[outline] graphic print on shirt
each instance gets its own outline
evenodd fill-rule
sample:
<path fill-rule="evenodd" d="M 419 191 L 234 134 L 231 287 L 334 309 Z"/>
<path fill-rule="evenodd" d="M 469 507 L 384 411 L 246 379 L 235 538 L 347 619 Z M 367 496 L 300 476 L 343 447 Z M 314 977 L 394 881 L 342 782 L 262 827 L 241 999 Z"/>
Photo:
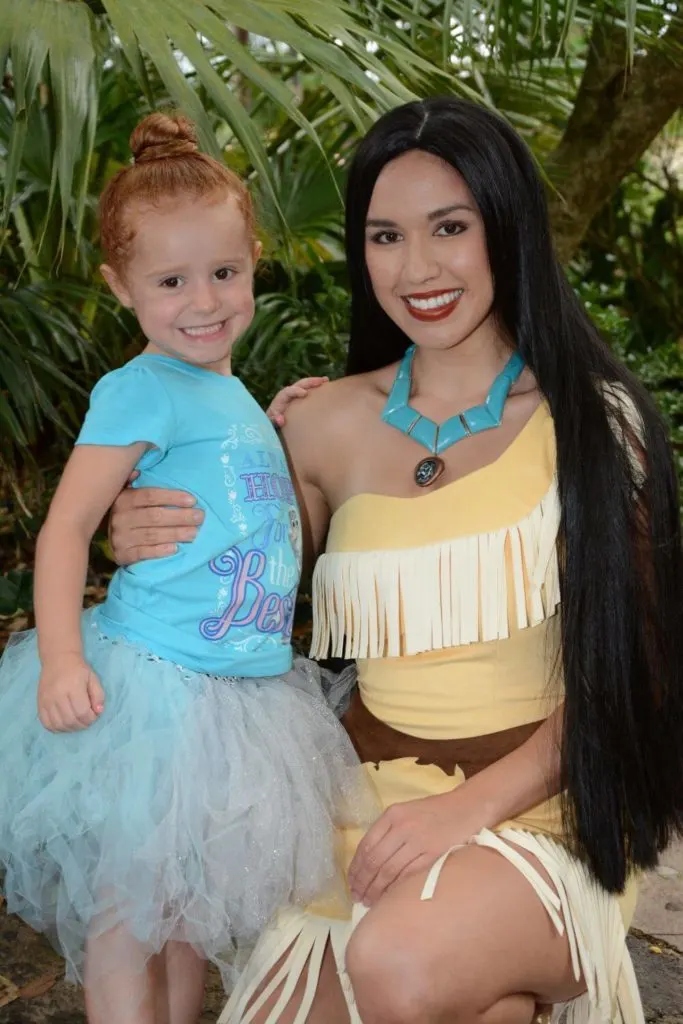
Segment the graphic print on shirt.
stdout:
<path fill-rule="evenodd" d="M 283 452 L 256 426 L 234 425 L 221 445 L 221 461 L 230 519 L 244 539 L 213 560 L 208 567 L 217 579 L 216 611 L 202 620 L 198 628 L 203 638 L 219 643 L 228 639 L 232 648 L 247 651 L 255 647 L 288 645 L 291 639 L 297 587 L 301 568 L 301 527 L 296 499 Z"/>

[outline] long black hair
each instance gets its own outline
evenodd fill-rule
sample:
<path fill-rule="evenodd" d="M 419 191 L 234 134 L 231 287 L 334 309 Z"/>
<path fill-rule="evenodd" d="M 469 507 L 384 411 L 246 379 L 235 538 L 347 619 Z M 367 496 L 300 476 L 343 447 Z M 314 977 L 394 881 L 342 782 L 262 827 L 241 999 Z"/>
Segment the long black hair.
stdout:
<path fill-rule="evenodd" d="M 407 104 L 382 116 L 359 145 L 349 173 L 346 215 L 347 259 L 353 289 L 348 373 L 377 370 L 401 358 L 410 340 L 381 308 L 372 290 L 365 259 L 365 221 L 379 172 L 392 160 L 413 149 L 431 153 L 456 169 L 469 187 L 483 219 L 494 286 L 494 312 L 530 368 L 551 409 L 556 435 L 561 521 L 559 538 L 562 636 L 561 653 L 565 695 L 561 762 L 565 824 L 579 854 L 608 891 L 621 891 L 630 868 L 650 868 L 675 833 L 683 830 L 683 567 L 676 477 L 664 426 L 648 394 L 611 353 L 574 294 L 554 253 L 543 186 L 528 148 L 502 118 L 474 104 L 448 96 Z M 611 422 L 603 385 L 612 385 L 623 398 Z"/>

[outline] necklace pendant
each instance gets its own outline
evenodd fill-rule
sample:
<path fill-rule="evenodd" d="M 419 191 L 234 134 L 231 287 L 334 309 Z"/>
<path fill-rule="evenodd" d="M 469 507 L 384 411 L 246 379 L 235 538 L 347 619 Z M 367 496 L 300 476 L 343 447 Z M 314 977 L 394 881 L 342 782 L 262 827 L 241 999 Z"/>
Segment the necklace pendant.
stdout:
<path fill-rule="evenodd" d="M 514 352 L 503 369 L 495 379 L 484 402 L 451 416 L 448 420 L 438 425 L 410 405 L 412 363 L 416 346 L 410 345 L 401 362 L 382 414 L 382 421 L 400 431 L 432 454 L 419 462 L 414 471 L 414 481 L 420 487 L 428 487 L 442 475 L 445 465 L 438 453 L 443 452 L 462 439 L 501 426 L 505 402 L 512 386 L 518 379 L 524 368 L 524 363 L 518 351 Z"/>
<path fill-rule="evenodd" d="M 416 467 L 414 473 L 414 479 L 416 484 L 421 487 L 427 487 L 434 483 L 441 475 L 445 468 L 444 461 L 439 457 L 434 455 L 420 461 Z"/>

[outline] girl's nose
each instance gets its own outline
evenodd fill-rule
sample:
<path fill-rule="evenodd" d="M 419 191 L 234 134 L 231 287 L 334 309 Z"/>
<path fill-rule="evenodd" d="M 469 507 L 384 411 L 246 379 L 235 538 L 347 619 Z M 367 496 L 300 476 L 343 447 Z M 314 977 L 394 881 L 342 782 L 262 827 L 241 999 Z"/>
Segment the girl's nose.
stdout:
<path fill-rule="evenodd" d="M 214 311 L 219 308 L 220 301 L 213 287 L 209 284 L 201 284 L 195 288 L 193 296 L 193 305 L 197 311 L 206 313 Z"/>

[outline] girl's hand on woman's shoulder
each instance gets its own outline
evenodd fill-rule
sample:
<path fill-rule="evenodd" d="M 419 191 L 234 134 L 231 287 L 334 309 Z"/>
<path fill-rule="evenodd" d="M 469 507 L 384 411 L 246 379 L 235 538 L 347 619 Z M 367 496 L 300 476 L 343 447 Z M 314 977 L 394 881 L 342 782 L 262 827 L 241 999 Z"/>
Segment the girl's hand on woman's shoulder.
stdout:
<path fill-rule="evenodd" d="M 46 730 L 53 732 L 66 732 L 84 729 L 93 724 L 103 711 L 105 695 L 99 679 L 79 653 L 68 653 L 49 660 L 44 664 L 38 687 L 38 718 Z"/>
<path fill-rule="evenodd" d="M 328 376 L 303 378 L 294 384 L 286 386 L 274 398 L 266 411 L 269 418 L 276 427 L 282 427 L 285 423 L 285 414 L 288 407 L 294 399 L 306 397 L 309 391 L 329 381 Z"/>

